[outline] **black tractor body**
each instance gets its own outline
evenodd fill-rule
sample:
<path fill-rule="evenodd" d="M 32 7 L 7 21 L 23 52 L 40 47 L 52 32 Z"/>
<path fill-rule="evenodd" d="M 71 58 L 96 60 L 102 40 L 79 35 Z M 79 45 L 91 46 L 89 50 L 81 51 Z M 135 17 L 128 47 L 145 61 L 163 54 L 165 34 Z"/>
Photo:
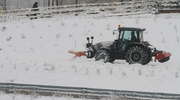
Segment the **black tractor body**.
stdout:
<path fill-rule="evenodd" d="M 88 42 L 86 46 L 87 50 L 87 58 L 91 58 L 95 57 L 95 60 L 102 60 L 105 62 L 112 62 L 117 59 L 125 60 L 130 64 L 138 63 L 144 65 L 149 63 L 152 59 L 152 57 L 156 55 L 155 52 L 157 52 L 156 48 L 152 48 L 152 47 L 148 42 L 143 40 L 143 31 L 144 33 L 145 29 L 126 27 L 119 27 L 118 30 L 116 30 L 112 33 L 117 36 L 116 40 L 112 41 L 101 42 L 99 43 L 93 44 L 93 37 L 91 37 L 91 41 L 90 43 L 90 38 L 87 38 Z"/>

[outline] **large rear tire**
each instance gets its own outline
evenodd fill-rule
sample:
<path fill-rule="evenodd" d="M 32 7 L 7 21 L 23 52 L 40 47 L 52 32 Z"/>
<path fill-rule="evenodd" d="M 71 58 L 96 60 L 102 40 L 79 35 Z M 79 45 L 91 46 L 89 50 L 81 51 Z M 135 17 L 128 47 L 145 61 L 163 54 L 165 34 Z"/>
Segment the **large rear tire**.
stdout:
<path fill-rule="evenodd" d="M 125 55 L 126 60 L 129 64 L 133 64 L 138 63 L 144 65 L 148 64 L 151 60 L 152 57 L 151 54 L 150 50 L 146 49 L 148 48 L 138 46 L 134 46 L 134 47 L 129 48 L 126 53 L 126 57 Z"/>
<path fill-rule="evenodd" d="M 99 50 L 96 52 L 95 59 L 97 61 L 101 60 L 105 63 L 108 62 L 113 63 L 115 59 L 111 58 L 110 53 L 106 50 Z"/>

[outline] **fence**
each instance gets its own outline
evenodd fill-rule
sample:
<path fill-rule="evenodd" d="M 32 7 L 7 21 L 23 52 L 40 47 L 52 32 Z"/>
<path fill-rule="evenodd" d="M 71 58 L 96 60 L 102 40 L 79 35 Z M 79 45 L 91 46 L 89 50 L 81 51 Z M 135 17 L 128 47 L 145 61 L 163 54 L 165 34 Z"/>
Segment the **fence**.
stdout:
<path fill-rule="evenodd" d="M 1 12 L 0 17 L 0 22 L 12 21 L 24 19 L 26 18 L 31 19 L 42 18 L 46 18 L 51 17 L 57 15 L 61 15 L 65 14 L 72 15 L 79 15 L 83 14 L 90 15 L 104 16 L 119 15 L 128 15 L 133 14 L 148 13 L 152 13 L 154 6 L 155 5 L 153 1 L 147 0 L 140 0 L 138 1 L 121 2 L 103 3 L 98 3 L 86 4 L 68 5 L 59 6 L 47 7 L 40 7 L 39 6 L 38 11 L 33 11 L 35 10 L 30 8 L 22 9 L 8 10 Z M 36 7 L 35 9 L 37 9 Z"/>
<path fill-rule="evenodd" d="M 168 11 L 169 12 L 171 12 L 169 9 L 175 9 L 177 13 L 177 10 L 180 10 L 180 1 L 174 0 L 169 0 L 158 1 L 158 2 L 155 0 L 134 0 L 124 1 L 126 0 L 119 2 L 103 3 L 99 3 L 81 4 L 66 5 L 47 7 L 40 7 L 39 6 L 38 11 L 33 11 L 37 8 L 34 9 L 30 8 L 23 9 L 7 10 L 0 10 L 0 22 L 15 21 L 21 20 L 24 19 L 28 19 L 47 18 L 52 17 L 58 15 L 62 15 L 66 14 L 71 15 L 82 15 L 80 14 L 87 15 L 106 16 L 121 15 L 143 14 L 148 13 L 157 13 L 159 10 L 161 13 L 162 9 L 168 9 Z"/>
<path fill-rule="evenodd" d="M 79 87 L 70 87 L 60 86 L 42 85 L 23 84 L 13 83 L 0 83 L 0 91 L 7 93 L 20 94 L 30 95 L 43 96 L 64 96 L 68 97 L 89 99 L 100 100 L 180 100 L 180 94 L 166 93 L 151 92 L 129 91 L 122 90 L 104 89 L 91 88 Z"/>
<path fill-rule="evenodd" d="M 7 9 L 13 9 L 24 8 L 28 8 L 32 7 L 32 6 L 35 1 L 39 1 L 38 2 L 41 7 L 43 7 L 57 6 L 64 5 L 77 4 L 81 4 L 96 3 L 105 3 L 118 2 L 123 0 L 6 0 Z M 128 0 L 124 0 L 126 1 Z M 2 0 L 0 1 L 1 2 Z"/>

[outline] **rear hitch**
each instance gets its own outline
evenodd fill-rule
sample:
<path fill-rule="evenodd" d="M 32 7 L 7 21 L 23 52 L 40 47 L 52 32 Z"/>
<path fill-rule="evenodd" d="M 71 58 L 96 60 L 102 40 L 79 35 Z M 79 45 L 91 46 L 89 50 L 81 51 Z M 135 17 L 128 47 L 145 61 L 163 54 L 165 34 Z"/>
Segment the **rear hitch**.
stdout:
<path fill-rule="evenodd" d="M 155 56 L 155 62 L 157 60 L 161 63 L 167 62 L 170 58 L 171 54 L 171 53 L 163 51 L 155 50 L 153 54 L 154 58 Z"/>

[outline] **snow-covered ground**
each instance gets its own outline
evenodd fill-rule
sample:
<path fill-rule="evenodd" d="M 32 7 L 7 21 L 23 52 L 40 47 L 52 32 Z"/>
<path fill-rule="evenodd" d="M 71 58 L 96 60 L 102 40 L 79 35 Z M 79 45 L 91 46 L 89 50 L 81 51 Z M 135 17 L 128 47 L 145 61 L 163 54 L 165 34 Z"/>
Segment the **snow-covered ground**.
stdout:
<path fill-rule="evenodd" d="M 107 17 L 85 16 L 59 16 L 49 19 L 25 20 L 18 22 L 1 23 L 0 26 L 0 82 L 12 82 L 34 84 L 59 85 L 64 86 L 76 86 L 80 87 L 103 88 L 123 90 L 157 92 L 176 93 L 180 93 L 180 60 L 180 14 L 165 14 L 163 15 L 146 15 L 126 16 L 122 17 L 118 16 Z M 157 62 L 152 62 L 144 66 L 138 64 L 130 65 L 123 61 L 117 61 L 113 64 L 109 63 L 104 64 L 103 62 L 95 62 L 94 59 L 86 59 L 86 57 L 76 58 L 69 54 L 68 55 L 68 50 L 85 50 L 86 36 L 95 36 L 95 42 L 114 40 L 115 37 L 112 35 L 112 31 L 117 28 L 120 23 L 122 26 L 146 28 L 146 31 L 144 35 L 145 39 L 159 49 L 171 52 L 172 56 L 170 61 L 162 64 Z"/>
<path fill-rule="evenodd" d="M 35 95 L 31 96 L 27 95 L 11 94 L 0 93 L 0 100 L 91 100 L 89 99 L 83 99 L 85 98 L 80 99 L 68 97 L 64 97 L 50 96 L 41 96 Z"/>

